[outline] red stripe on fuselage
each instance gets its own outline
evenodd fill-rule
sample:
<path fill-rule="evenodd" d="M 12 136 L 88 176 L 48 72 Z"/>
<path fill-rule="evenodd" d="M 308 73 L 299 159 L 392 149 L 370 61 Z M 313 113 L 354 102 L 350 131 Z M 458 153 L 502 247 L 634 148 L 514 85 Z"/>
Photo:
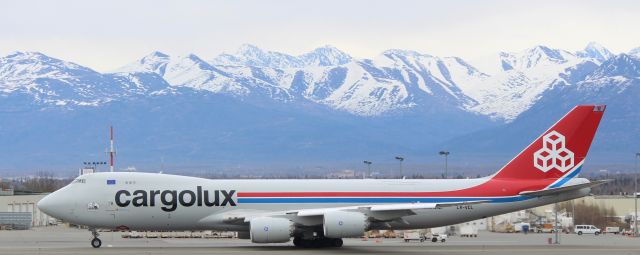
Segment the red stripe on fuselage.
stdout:
<path fill-rule="evenodd" d="M 238 192 L 237 197 L 330 197 L 481 197 L 504 196 L 514 196 L 523 191 L 540 190 L 545 188 L 559 179 L 524 180 L 520 179 L 500 179 L 502 180 L 491 179 L 486 182 L 476 186 L 458 190 L 427 192 L 378 192 L 374 191 L 370 192 Z"/>

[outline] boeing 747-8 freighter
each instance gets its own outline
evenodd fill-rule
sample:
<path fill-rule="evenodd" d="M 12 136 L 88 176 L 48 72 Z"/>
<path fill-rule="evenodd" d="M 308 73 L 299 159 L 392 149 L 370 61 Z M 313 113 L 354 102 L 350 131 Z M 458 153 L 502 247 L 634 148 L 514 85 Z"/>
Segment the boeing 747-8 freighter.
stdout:
<path fill-rule="evenodd" d="M 368 230 L 431 228 L 459 223 L 586 196 L 599 183 L 576 177 L 580 172 L 605 109 L 604 105 L 582 105 L 576 107 L 546 131 L 496 173 L 487 177 L 472 179 L 293 179 L 215 180 L 155 173 L 109 172 L 82 175 L 63 188 L 47 196 L 38 203 L 38 207 L 47 214 L 74 224 L 89 226 L 93 234 L 92 246 L 96 248 L 102 246 L 96 229 L 163 230 L 212 230 L 237 231 L 240 238 L 245 238 L 257 243 L 293 242 L 295 246 L 312 247 L 343 246 L 342 238 L 362 236 Z"/>

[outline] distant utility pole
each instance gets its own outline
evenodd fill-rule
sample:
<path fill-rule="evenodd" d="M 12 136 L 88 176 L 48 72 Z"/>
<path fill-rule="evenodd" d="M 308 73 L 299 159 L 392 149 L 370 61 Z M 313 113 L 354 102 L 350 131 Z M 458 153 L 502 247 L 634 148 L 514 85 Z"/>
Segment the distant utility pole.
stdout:
<path fill-rule="evenodd" d="M 110 172 L 114 172 L 114 158 L 115 154 L 114 143 L 113 126 L 110 126 L 110 148 L 108 152 L 109 158 L 109 160 Z"/>
<path fill-rule="evenodd" d="M 367 165 L 368 169 L 367 168 L 366 178 L 370 178 L 371 174 L 371 166 L 372 162 L 370 161 L 364 160 L 363 163 Z"/>
<path fill-rule="evenodd" d="M 635 206 L 634 219 L 634 237 L 638 237 L 638 225 L 637 221 L 638 217 L 638 202 L 637 198 L 638 188 L 637 189 L 638 183 L 638 158 L 640 158 L 640 152 L 635 153 L 635 165 L 634 170 L 635 174 L 634 181 L 634 202 Z"/>
<path fill-rule="evenodd" d="M 400 172 L 400 178 L 403 178 L 402 163 L 404 159 L 404 157 L 398 156 L 396 156 L 395 159 L 398 160 L 399 160 Z"/>
<path fill-rule="evenodd" d="M 575 227 L 575 216 L 576 218 L 575 213 L 575 199 L 573 200 L 571 200 L 572 210 L 572 227 Z"/>
<path fill-rule="evenodd" d="M 555 203 L 554 206 L 555 221 L 553 225 L 553 229 L 555 234 L 555 244 L 560 244 L 559 239 L 559 232 L 557 227 L 558 223 L 558 203 Z"/>
<path fill-rule="evenodd" d="M 444 179 L 447 179 L 448 177 L 448 155 L 451 153 L 448 151 L 441 151 L 440 150 L 439 155 L 443 155 L 445 158 L 445 172 Z"/>

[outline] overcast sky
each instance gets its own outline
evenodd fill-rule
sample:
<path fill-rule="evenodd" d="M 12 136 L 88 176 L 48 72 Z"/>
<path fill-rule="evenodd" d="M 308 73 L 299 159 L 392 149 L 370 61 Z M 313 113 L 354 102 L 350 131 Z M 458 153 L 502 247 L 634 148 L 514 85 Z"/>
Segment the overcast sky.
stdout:
<path fill-rule="evenodd" d="M 299 54 L 329 43 L 359 58 L 370 58 L 389 48 L 413 49 L 420 52 L 441 56 L 456 56 L 472 59 L 502 51 L 517 51 L 540 44 L 573 51 L 581 49 L 590 41 L 597 41 L 617 54 L 640 46 L 640 34 L 637 29 L 640 22 L 640 1 L 476 1 L 405 1 L 399 0 L 377 1 L 320 0 L 192 1 L 137 1 L 123 0 L 96 1 L 78 0 L 35 1 L 31 0 L 13 1 L 2 0 L 0 4 L 0 56 L 15 51 L 38 51 L 102 71 L 113 70 L 156 50 L 172 55 L 194 53 L 207 60 L 224 51 L 233 52 L 242 43 L 252 43 L 264 49 Z"/>

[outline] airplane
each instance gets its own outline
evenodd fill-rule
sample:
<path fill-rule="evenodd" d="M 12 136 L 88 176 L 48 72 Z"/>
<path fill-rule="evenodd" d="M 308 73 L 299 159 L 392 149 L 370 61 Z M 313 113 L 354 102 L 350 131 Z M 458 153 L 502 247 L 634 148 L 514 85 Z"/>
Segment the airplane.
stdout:
<path fill-rule="evenodd" d="M 249 239 L 255 243 L 282 243 L 292 241 L 297 247 L 342 247 L 342 238 L 362 236 L 368 230 L 400 230 L 430 228 L 451 225 L 582 197 L 590 194 L 591 188 L 604 182 L 577 178 L 606 107 L 605 105 L 580 105 L 575 107 L 492 176 L 471 179 L 270 179 L 216 180 L 157 173 L 127 172 L 103 172 L 81 175 L 66 186 L 44 197 L 37 205 L 39 209 L 51 216 L 73 224 L 88 226 L 93 236 L 91 247 L 98 248 L 102 245 L 97 229 L 139 230 L 143 231 L 202 230 L 237 231 L 240 239 Z"/>

